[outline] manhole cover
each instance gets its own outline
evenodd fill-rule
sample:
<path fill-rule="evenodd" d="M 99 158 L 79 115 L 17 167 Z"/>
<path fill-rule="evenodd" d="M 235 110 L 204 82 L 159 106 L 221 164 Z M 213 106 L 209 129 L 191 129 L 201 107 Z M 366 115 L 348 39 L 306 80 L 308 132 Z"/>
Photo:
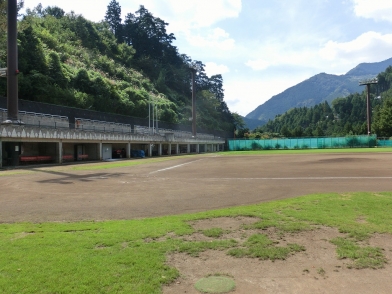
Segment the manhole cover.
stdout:
<path fill-rule="evenodd" d="M 203 293 L 226 293 L 232 291 L 235 287 L 235 283 L 233 279 L 223 276 L 212 276 L 204 278 L 203 278 L 196 282 L 195 287 L 197 290 Z"/>

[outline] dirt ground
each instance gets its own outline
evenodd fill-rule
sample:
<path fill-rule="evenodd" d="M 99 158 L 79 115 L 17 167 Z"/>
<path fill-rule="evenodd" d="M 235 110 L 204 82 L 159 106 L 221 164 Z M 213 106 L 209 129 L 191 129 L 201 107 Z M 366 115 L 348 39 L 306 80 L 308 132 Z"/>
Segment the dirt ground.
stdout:
<path fill-rule="evenodd" d="M 91 220 L 129 219 L 196 212 L 219 208 L 264 202 L 315 193 L 362 191 L 392 191 L 392 153 L 365 154 L 341 154 L 294 155 L 230 156 L 202 155 L 177 157 L 171 160 L 130 167 L 91 171 L 76 171 L 70 166 L 36 167 L 20 169 L 24 174 L 8 175 L 9 171 L 0 171 L 0 223 Z M 225 251 L 206 251 L 196 258 L 181 254 L 168 256 L 168 264 L 177 268 L 181 276 L 176 282 L 163 288 L 163 293 L 198 293 L 193 286 L 196 281 L 210 274 L 224 274 L 233 278 L 237 285 L 235 293 L 392 293 L 390 282 L 392 268 L 390 262 L 381 270 L 356 270 L 347 268 L 348 260 L 337 260 L 335 246 L 328 241 L 340 234 L 332 228 L 319 227 L 312 231 L 284 236 L 284 240 L 278 238 L 271 229 L 267 232 L 271 238 L 280 242 L 296 243 L 305 246 L 306 251 L 294 255 L 283 261 L 261 261 L 257 259 L 229 257 Z M 221 238 L 237 239 L 240 243 L 248 232 L 241 232 L 240 224 L 254 221 L 242 218 L 234 219 L 220 218 L 215 220 L 191 223 L 197 229 L 216 227 L 231 231 Z M 375 235 L 369 241 L 370 245 L 383 248 L 388 261 L 392 261 L 392 237 L 388 235 Z M 197 233 L 189 237 L 198 240 L 206 237 Z"/>
<path fill-rule="evenodd" d="M 237 258 L 227 255 L 226 251 L 208 251 L 201 253 L 199 257 L 194 257 L 181 253 L 170 255 L 167 262 L 170 266 L 177 268 L 181 275 L 175 282 L 163 288 L 163 294 L 195 294 L 200 293 L 194 288 L 194 284 L 200 279 L 209 275 L 224 275 L 233 279 L 236 284 L 236 289 L 229 293 L 272 293 L 356 293 L 392 293 L 390 278 L 392 274 L 392 267 L 389 262 L 384 268 L 376 270 L 370 269 L 357 270 L 348 268 L 350 261 L 337 259 L 335 246 L 328 241 L 342 235 L 336 229 L 327 227 L 318 227 L 311 231 L 307 231 L 295 234 L 288 234 L 283 237 L 276 234 L 272 228 L 266 231 L 258 230 L 241 230 L 240 225 L 250 223 L 251 218 L 216 218 L 218 219 L 196 221 L 192 223 L 195 229 L 201 230 L 219 227 L 230 232 L 224 235 L 221 239 L 232 239 L 242 242 L 251 235 L 257 233 L 267 234 L 270 239 L 278 241 L 278 246 L 284 246 L 289 243 L 295 243 L 305 247 L 306 251 L 294 254 L 285 260 L 267 261 L 251 258 Z M 368 245 L 383 248 L 386 257 L 391 261 L 392 255 L 392 236 L 376 234 L 368 241 Z M 199 233 L 195 233 L 187 239 L 198 240 L 213 240 Z"/>

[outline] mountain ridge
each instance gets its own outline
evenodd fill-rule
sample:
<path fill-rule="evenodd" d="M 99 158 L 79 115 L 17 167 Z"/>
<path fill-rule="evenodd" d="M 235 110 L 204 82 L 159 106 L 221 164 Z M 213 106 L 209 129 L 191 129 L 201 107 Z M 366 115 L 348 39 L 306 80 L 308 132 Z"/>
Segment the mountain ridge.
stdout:
<path fill-rule="evenodd" d="M 379 73 L 385 70 L 388 66 L 392 66 L 392 58 L 383 61 L 372 63 L 361 63 L 343 75 L 336 75 L 324 73 L 317 74 L 305 80 L 298 84 L 287 89 L 279 94 L 275 95 L 245 116 L 245 118 L 255 120 L 261 120 L 261 125 L 266 123 L 277 115 L 285 112 L 294 107 L 310 107 L 325 101 L 329 103 L 336 98 L 341 97 L 345 97 L 350 94 L 363 91 L 363 87 L 358 85 L 360 80 L 374 77 Z"/>

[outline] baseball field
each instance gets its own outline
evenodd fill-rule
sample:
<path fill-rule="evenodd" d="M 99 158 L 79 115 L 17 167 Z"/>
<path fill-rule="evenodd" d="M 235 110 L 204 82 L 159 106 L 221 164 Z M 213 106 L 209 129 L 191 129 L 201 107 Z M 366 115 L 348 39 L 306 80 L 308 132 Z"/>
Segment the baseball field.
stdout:
<path fill-rule="evenodd" d="M 390 262 L 392 255 L 392 149 L 351 149 L 347 150 L 237 152 L 193 155 L 56 166 L 32 166 L 0 171 L 0 293 L 201 293 L 195 286 L 200 279 L 211 276 L 227 277 L 235 283 L 232 293 L 390 293 L 392 289 L 388 281 L 392 273 Z"/>

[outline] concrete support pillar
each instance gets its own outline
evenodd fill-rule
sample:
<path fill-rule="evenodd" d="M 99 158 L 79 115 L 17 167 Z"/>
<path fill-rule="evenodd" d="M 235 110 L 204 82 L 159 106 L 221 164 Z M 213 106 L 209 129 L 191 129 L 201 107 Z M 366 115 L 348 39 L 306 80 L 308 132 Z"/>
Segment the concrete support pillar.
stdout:
<path fill-rule="evenodd" d="M 207 153 L 207 144 L 204 144 L 204 152 Z"/>
<path fill-rule="evenodd" d="M 2 141 L 0 138 L 0 168 L 4 167 L 2 166 L 3 162 L 2 147 Z"/>
<path fill-rule="evenodd" d="M 191 153 L 190 152 L 190 144 L 187 144 L 187 154 Z"/>
<path fill-rule="evenodd" d="M 158 155 L 161 156 L 162 156 L 162 143 L 159 143 L 158 148 Z"/>
<path fill-rule="evenodd" d="M 154 145 L 150 143 L 149 146 L 149 148 L 148 157 L 152 157 L 153 146 Z"/>
<path fill-rule="evenodd" d="M 99 152 L 99 160 L 103 161 L 101 160 L 103 160 L 103 155 L 102 140 L 99 144 L 99 148 L 98 146 Z"/>
<path fill-rule="evenodd" d="M 179 154 L 179 144 L 176 144 L 176 154 Z"/>
<path fill-rule="evenodd" d="M 200 149 L 199 146 L 200 148 L 199 144 L 196 144 L 196 153 L 200 153 Z"/>
<path fill-rule="evenodd" d="M 58 163 L 61 164 L 63 163 L 63 147 L 61 139 L 58 144 Z"/>
<path fill-rule="evenodd" d="M 127 159 L 131 158 L 131 143 L 127 143 L 126 154 L 126 158 L 129 158 Z"/>
<path fill-rule="evenodd" d="M 171 143 L 169 143 L 168 146 L 168 155 L 171 155 Z"/>

